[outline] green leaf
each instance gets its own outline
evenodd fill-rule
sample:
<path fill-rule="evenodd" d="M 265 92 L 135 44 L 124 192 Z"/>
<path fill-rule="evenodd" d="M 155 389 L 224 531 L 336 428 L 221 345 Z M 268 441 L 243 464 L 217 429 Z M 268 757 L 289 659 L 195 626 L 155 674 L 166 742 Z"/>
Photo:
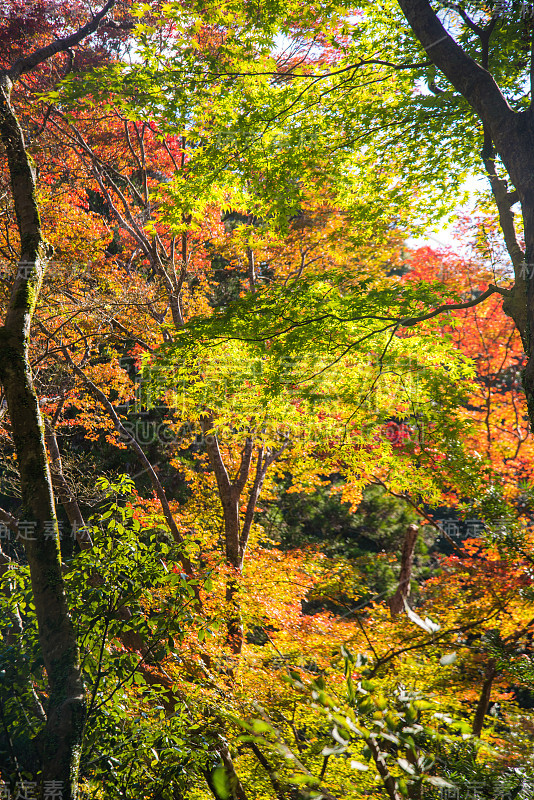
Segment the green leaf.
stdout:
<path fill-rule="evenodd" d="M 211 772 L 211 777 L 213 784 L 218 796 L 223 799 L 230 798 L 231 795 L 228 778 L 224 767 L 220 766 Z"/>

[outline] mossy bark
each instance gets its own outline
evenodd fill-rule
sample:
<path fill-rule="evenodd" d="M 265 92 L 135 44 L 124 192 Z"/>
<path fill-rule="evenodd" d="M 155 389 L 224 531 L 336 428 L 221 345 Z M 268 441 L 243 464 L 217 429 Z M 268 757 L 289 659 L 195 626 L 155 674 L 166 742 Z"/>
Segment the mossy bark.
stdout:
<path fill-rule="evenodd" d="M 28 354 L 31 321 L 39 292 L 48 249 L 42 235 L 36 198 L 34 172 L 26 151 L 23 134 L 10 103 L 11 83 L 6 75 L 0 77 L 0 133 L 7 158 L 21 243 L 20 260 L 4 324 L 0 331 L 0 379 L 5 391 L 19 469 L 24 517 L 34 525 L 23 541 L 29 565 L 43 659 L 49 683 L 49 694 L 46 723 L 39 745 L 42 761 L 40 773 L 41 781 L 61 781 L 63 800 L 74 800 L 77 795 L 77 778 L 85 711 L 85 695 L 80 669 L 77 642 L 69 613 L 61 566 L 59 540 L 51 477 L 45 447 L 43 422 L 32 378 Z"/>

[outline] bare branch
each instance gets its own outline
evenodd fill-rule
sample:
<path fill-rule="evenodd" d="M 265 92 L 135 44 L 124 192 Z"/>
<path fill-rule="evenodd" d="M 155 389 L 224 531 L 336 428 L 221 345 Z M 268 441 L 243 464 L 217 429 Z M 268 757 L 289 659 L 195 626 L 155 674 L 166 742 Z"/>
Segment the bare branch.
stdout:
<path fill-rule="evenodd" d="M 162 508 L 165 519 L 174 539 L 177 544 L 183 544 L 184 540 L 177 526 L 173 516 L 164 490 L 152 465 L 137 441 L 122 424 L 113 406 L 103 392 L 93 383 L 79 366 L 74 361 L 65 347 L 61 349 L 67 362 L 84 383 L 94 396 L 105 408 L 112 420 L 117 431 L 135 451 L 146 470 Z M 194 572 L 192 564 L 184 554 L 180 554 L 179 559 L 186 573 L 192 576 Z"/>
<path fill-rule="evenodd" d="M 64 475 L 60 453 L 54 428 L 49 420 L 45 418 L 45 440 L 49 451 L 51 472 L 54 487 L 64 508 L 70 523 L 74 527 L 77 541 L 81 549 L 91 549 L 93 545 L 90 534 L 85 527 L 85 522 L 77 501 Z"/>
<path fill-rule="evenodd" d="M 2 509 L 0 509 L 0 523 L 6 526 L 13 532 L 18 536 L 18 520 L 14 516 Z"/>

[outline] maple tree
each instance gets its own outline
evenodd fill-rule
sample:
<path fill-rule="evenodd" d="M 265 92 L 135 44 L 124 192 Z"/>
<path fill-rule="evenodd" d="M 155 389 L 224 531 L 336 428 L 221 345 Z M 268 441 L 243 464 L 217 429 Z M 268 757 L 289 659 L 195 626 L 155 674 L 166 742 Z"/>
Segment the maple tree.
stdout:
<path fill-rule="evenodd" d="M 5 736 L 0 737 L 0 778 L 13 789 L 23 780 L 64 781 L 63 796 L 174 798 L 358 797 L 367 792 L 397 800 L 465 785 L 477 770 L 494 793 L 504 784 L 527 797 L 530 774 L 518 779 L 525 744 L 518 698 L 531 687 L 530 436 L 518 378 L 523 362 L 521 343 L 496 300 L 510 272 L 486 247 L 497 226 L 488 214 L 460 235 L 472 244 L 470 255 L 406 250 L 405 237 L 439 215 L 455 195 L 443 163 L 431 183 L 419 167 L 431 148 L 409 161 L 405 142 L 382 158 L 391 143 L 390 114 L 413 87 L 413 61 L 352 57 L 382 35 L 390 9 L 355 15 L 351 38 L 341 25 L 345 11 L 333 5 L 304 13 L 289 4 L 265 4 L 259 17 L 237 3 L 209 8 L 171 4 L 133 8 L 121 6 L 84 49 L 56 53 L 51 71 L 35 69 L 14 95 L 32 141 L 22 153 L 32 210 L 39 209 L 54 256 L 27 311 L 24 347 L 43 482 L 49 500 L 38 543 L 54 551 L 54 569 L 64 600 L 59 610 L 40 597 L 37 574 L 47 563 L 7 536 L 2 565 L 2 708 Z M 2 427 L 3 527 L 23 539 L 40 497 L 22 456 L 35 455 L 9 387 L 10 354 L 3 354 L 7 410 Z M 70 746 L 38 751 L 55 723 L 54 671 L 62 667 L 43 638 L 43 607 L 54 625 L 63 621 L 84 727 Z M 358 552 L 322 544 L 286 521 L 284 549 L 278 527 L 292 496 L 317 501 L 322 491 L 337 494 L 347 526 L 360 515 Z M 76 4 L 63 4 L 56 16 L 13 6 L 3 32 L 14 54 L 75 30 L 85 18 Z M 448 540 L 453 554 L 423 553 L 440 527 L 438 507 L 486 526 L 486 538 Z M 21 239 L 7 199 L 0 245 L 6 261 L 15 262 Z M 375 508 L 398 518 L 395 553 L 368 544 L 381 538 Z M 3 300 L 8 314 L 24 276 L 9 267 Z M 368 80 L 385 86 L 378 128 L 376 98 Z M 420 193 L 438 199 L 436 207 L 422 209 Z M 403 683 L 431 697 L 427 705 Z"/>

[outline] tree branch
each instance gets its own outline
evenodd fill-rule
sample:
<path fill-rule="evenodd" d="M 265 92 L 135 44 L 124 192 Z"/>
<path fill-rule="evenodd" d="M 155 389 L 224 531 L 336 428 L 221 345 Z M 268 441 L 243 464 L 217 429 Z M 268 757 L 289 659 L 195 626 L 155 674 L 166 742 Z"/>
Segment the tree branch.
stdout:
<path fill-rule="evenodd" d="M 13 532 L 18 536 L 18 520 L 13 516 L 9 513 L 2 509 L 0 509 L 0 522 L 9 528 Z"/>
<path fill-rule="evenodd" d="M 252 751 L 261 765 L 267 773 L 277 797 L 280 800 L 286 800 L 286 794 L 275 769 L 270 763 L 258 746 L 252 740 L 246 744 Z"/>
<path fill-rule="evenodd" d="M 488 127 L 484 124 L 484 142 L 481 155 L 499 213 L 499 219 L 507 250 L 514 267 L 516 284 L 524 280 L 525 276 L 519 273 L 524 264 L 524 253 L 519 245 L 515 230 L 514 215 L 510 208 L 519 199 L 516 191 L 508 193 L 508 182 L 504 179 L 499 178 L 496 171 L 496 154 Z"/>
<path fill-rule="evenodd" d="M 184 540 L 177 526 L 173 516 L 164 490 L 152 465 L 137 441 L 122 424 L 113 406 L 104 393 L 93 383 L 79 366 L 74 362 L 67 349 L 63 347 L 63 353 L 67 362 L 84 383 L 94 396 L 104 407 L 114 423 L 116 429 L 135 451 L 148 474 L 155 492 L 160 502 L 166 522 L 176 543 L 182 545 Z M 191 562 L 184 554 L 180 552 L 179 561 L 187 574 L 193 577 L 194 571 Z"/>
<path fill-rule="evenodd" d="M 41 63 L 52 57 L 60 52 L 63 52 L 78 44 L 85 38 L 97 30 L 102 20 L 115 4 L 116 0 L 108 0 L 104 7 L 89 22 L 77 31 L 69 36 L 61 38 L 46 46 L 38 49 L 27 56 L 23 56 L 16 60 L 7 73 L 11 81 L 14 82 L 19 79 L 21 75 L 32 70 Z"/>
<path fill-rule="evenodd" d="M 261 492 L 267 469 L 263 459 L 264 451 L 263 447 L 259 447 L 258 456 L 253 484 L 248 501 L 243 522 L 242 529 L 240 536 L 239 549 L 240 563 L 243 564 L 246 549 L 254 515 L 254 511 Z"/>
<path fill-rule="evenodd" d="M 252 439 L 247 438 L 243 449 L 241 461 L 237 477 L 232 483 L 232 487 L 237 497 L 240 496 L 245 486 L 249 476 L 253 449 L 253 444 Z"/>
<path fill-rule="evenodd" d="M 371 736 L 365 739 L 365 742 L 371 752 L 374 761 L 390 800 L 402 800 L 402 796 L 397 790 L 395 778 L 390 773 L 385 760 L 384 756 L 379 747 L 374 736 Z"/>
<path fill-rule="evenodd" d="M 287 441 L 279 449 L 268 452 L 264 455 L 264 451 L 263 446 L 259 449 L 254 481 L 246 508 L 239 544 L 240 562 L 242 566 L 254 516 L 254 512 L 261 492 L 268 468 L 279 458 L 291 442 Z"/>
<path fill-rule="evenodd" d="M 85 523 L 77 501 L 65 478 L 63 471 L 61 456 L 58 445 L 55 431 L 49 420 L 45 418 L 45 440 L 49 452 L 51 473 L 54 487 L 64 508 L 70 523 L 74 527 L 77 541 L 81 549 L 91 549 L 93 545 L 89 531 L 84 529 Z"/>
<path fill-rule="evenodd" d="M 399 326 L 406 327 L 410 327 L 433 318 L 443 313 L 447 313 L 451 311 L 460 310 L 471 308 L 483 302 L 491 296 L 496 293 L 506 297 L 510 296 L 510 290 L 504 289 L 490 284 L 487 290 L 478 297 L 464 303 L 443 304 L 432 311 L 417 317 L 407 317 L 399 320 Z"/>
<path fill-rule="evenodd" d="M 467 100 L 480 117 L 489 125 L 493 140 L 506 138 L 508 125 L 515 115 L 491 74 L 468 55 L 464 51 L 447 32 L 443 25 L 427 0 L 399 0 L 399 5 L 415 34 L 434 63 L 455 87 Z"/>
<path fill-rule="evenodd" d="M 495 659 L 490 659 L 485 670 L 485 676 L 479 700 L 477 706 L 472 726 L 472 732 L 473 736 L 480 738 L 482 731 L 485 717 L 488 710 L 493 682 L 497 674 L 496 664 Z"/>
<path fill-rule="evenodd" d="M 208 433 L 213 426 L 213 417 L 210 415 L 202 418 L 201 423 L 202 431 L 206 439 L 206 444 L 209 458 L 214 471 L 218 486 L 222 496 L 232 494 L 232 485 L 221 454 L 217 437 L 215 433 L 210 434 Z"/>

